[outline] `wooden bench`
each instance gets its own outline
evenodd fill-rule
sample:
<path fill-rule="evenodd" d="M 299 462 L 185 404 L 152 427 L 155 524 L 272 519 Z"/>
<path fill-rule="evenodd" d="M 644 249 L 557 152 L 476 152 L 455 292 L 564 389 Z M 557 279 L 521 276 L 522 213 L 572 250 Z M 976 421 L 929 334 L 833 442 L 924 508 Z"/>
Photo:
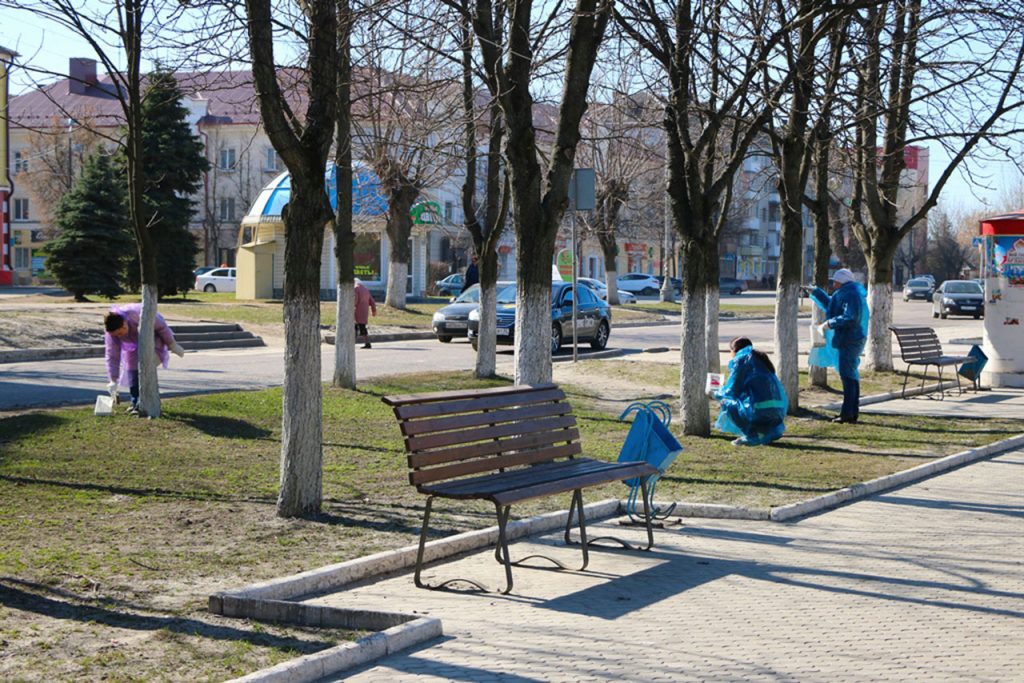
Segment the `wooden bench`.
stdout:
<path fill-rule="evenodd" d="M 648 551 L 654 544 L 646 481 L 659 471 L 647 462 L 610 462 L 580 457 L 582 450 L 575 418 L 562 390 L 551 383 L 464 391 L 382 397 L 383 402 L 392 407 L 404 437 L 411 483 L 427 497 L 415 570 L 416 587 L 444 588 L 458 578 L 433 586 L 424 584 L 420 579 L 432 505 L 435 498 L 488 500 L 495 505 L 498 533 L 495 559 L 505 567 L 507 594 L 513 586 L 511 567 L 523 561 L 511 561 L 505 530 L 513 504 L 550 495 L 573 492 L 565 532 L 566 544 L 575 544 L 570 535 L 574 514 L 578 517 L 579 541 L 582 551 L 582 571 L 589 562 L 581 489 L 640 476 L 642 482 Z M 461 579 L 485 591 L 479 583 Z M 558 561 L 547 558 L 563 569 Z"/>
<path fill-rule="evenodd" d="M 900 347 L 902 361 L 907 364 L 901 397 L 907 399 L 905 392 L 910 371 L 914 365 L 924 366 L 924 375 L 922 376 L 921 393 L 925 393 L 924 388 L 927 377 L 927 367 L 934 365 L 937 369 L 940 400 L 946 395 L 943 390 L 942 369 L 948 366 L 956 366 L 976 360 L 969 356 L 948 356 L 943 354 L 941 344 L 934 330 L 928 327 L 891 326 L 890 329 L 896 337 Z M 959 375 L 954 369 L 959 393 L 963 393 Z"/>

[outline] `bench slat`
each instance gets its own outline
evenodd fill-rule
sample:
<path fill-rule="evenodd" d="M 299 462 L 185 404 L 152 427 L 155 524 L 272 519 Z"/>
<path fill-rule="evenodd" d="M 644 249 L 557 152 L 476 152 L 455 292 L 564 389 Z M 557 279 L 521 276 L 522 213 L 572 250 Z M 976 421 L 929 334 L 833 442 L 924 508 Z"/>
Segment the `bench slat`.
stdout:
<path fill-rule="evenodd" d="M 508 438 L 435 451 L 426 451 L 408 454 L 408 463 L 411 468 L 418 469 L 513 451 L 536 448 L 579 439 L 579 430 L 574 428 L 565 430 L 540 432 L 520 435 Z"/>
<path fill-rule="evenodd" d="M 456 400 L 432 402 L 421 404 L 409 404 L 395 407 L 394 411 L 399 420 L 427 417 L 446 416 L 457 413 L 490 410 L 562 400 L 566 397 L 561 389 L 548 389 L 537 391 L 529 391 L 516 394 L 506 394 L 476 398 L 461 398 Z"/>
<path fill-rule="evenodd" d="M 390 406 L 400 406 L 412 403 L 418 404 L 439 401 L 446 401 L 458 399 L 483 397 L 510 394 L 522 395 L 532 390 L 544 390 L 558 388 L 554 383 L 543 383 L 534 385 L 513 385 L 483 389 L 470 389 L 459 391 L 448 391 L 401 395 L 384 396 L 381 401 Z"/>
<path fill-rule="evenodd" d="M 550 461 L 557 458 L 565 458 L 579 454 L 582 450 L 578 442 L 530 451 L 524 451 L 487 458 L 462 462 L 455 464 L 410 471 L 410 482 L 416 485 L 486 472 L 492 472 L 500 468 L 508 468 Z M 530 472 L 528 468 L 523 472 Z"/>
<path fill-rule="evenodd" d="M 406 438 L 406 442 L 408 451 L 415 452 L 443 447 L 494 439 L 527 433 L 567 429 L 576 426 L 575 416 L 570 414 L 561 416 L 454 431 L 434 433 Z"/>
<path fill-rule="evenodd" d="M 402 434 L 406 436 L 413 436 L 426 433 L 458 429 L 489 424 L 494 424 L 561 415 L 571 413 L 572 407 L 566 402 L 548 403 L 478 413 L 466 413 L 450 417 L 439 417 L 416 420 L 406 420 L 401 423 Z"/>

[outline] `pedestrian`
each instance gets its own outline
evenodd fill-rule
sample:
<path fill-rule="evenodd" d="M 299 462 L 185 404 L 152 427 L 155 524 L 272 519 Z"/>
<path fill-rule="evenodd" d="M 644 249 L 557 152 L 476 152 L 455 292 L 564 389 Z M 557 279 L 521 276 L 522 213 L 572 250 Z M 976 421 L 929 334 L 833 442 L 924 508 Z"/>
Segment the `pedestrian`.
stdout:
<path fill-rule="evenodd" d="M 470 264 L 467 266 L 464 277 L 464 283 L 461 292 L 464 292 L 473 285 L 479 283 L 479 278 L 477 262 L 477 256 L 472 254 Z"/>
<path fill-rule="evenodd" d="M 354 314 L 355 320 L 355 333 L 358 340 L 361 335 L 364 342 L 362 348 L 367 349 L 371 348 L 367 325 L 370 311 L 372 310 L 373 317 L 377 315 L 375 300 L 367 287 L 362 283 L 360 279 L 356 278 L 354 282 L 355 302 Z"/>
<path fill-rule="evenodd" d="M 732 443 L 736 445 L 760 445 L 769 443 L 781 437 L 785 430 L 784 422 L 788 407 L 788 400 L 784 389 L 776 374 L 773 363 L 764 352 L 754 349 L 751 340 L 745 337 L 737 337 L 729 343 L 734 356 L 729 362 L 729 375 L 725 385 L 713 396 L 722 404 L 715 426 L 719 430 L 740 435 Z"/>
<path fill-rule="evenodd" d="M 835 271 L 830 280 L 831 295 L 819 287 L 804 287 L 814 301 L 825 310 L 826 320 L 818 327 L 824 337 L 831 337 L 831 346 L 836 352 L 834 366 L 839 373 L 843 388 L 843 401 L 840 415 L 832 420 L 833 422 L 855 424 L 859 417 L 859 407 L 860 379 L 858 367 L 867 339 L 869 311 L 864 287 L 858 283 L 850 270 L 842 268 Z"/>
<path fill-rule="evenodd" d="M 138 405 L 139 397 L 138 341 L 142 304 L 131 304 L 122 306 L 115 306 L 104 316 L 105 340 L 105 352 L 108 380 L 108 391 L 116 398 L 118 386 L 128 386 L 131 398 L 131 406 L 126 410 L 131 415 L 141 415 Z M 161 314 L 157 313 L 154 324 L 154 337 L 157 362 L 166 368 L 169 360 L 169 352 L 173 352 L 180 357 L 184 357 L 184 349 L 176 342 L 173 332 Z"/>

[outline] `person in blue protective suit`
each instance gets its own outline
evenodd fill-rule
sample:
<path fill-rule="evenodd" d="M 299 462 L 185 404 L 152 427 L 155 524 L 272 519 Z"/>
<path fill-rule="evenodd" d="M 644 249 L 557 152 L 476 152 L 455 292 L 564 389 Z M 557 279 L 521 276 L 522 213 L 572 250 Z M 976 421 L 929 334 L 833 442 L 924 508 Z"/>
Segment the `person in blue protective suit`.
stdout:
<path fill-rule="evenodd" d="M 770 359 L 765 353 L 755 350 L 748 338 L 738 337 L 729 344 L 734 355 L 729 364 L 729 376 L 724 386 L 713 396 L 721 402 L 721 410 L 714 426 L 719 430 L 740 435 L 732 443 L 736 445 L 759 445 L 769 443 L 781 437 L 785 430 L 784 421 L 788 406 L 787 396 Z"/>
<path fill-rule="evenodd" d="M 856 281 L 852 272 L 846 268 L 835 271 L 830 280 L 831 296 L 819 287 L 805 288 L 818 305 L 824 308 L 827 320 L 820 326 L 823 336 L 831 337 L 831 346 L 836 350 L 835 366 L 841 378 L 843 389 L 843 402 L 840 415 L 831 421 L 841 423 L 854 423 L 858 422 L 860 386 L 858 366 L 867 340 L 869 314 L 865 289 Z"/>

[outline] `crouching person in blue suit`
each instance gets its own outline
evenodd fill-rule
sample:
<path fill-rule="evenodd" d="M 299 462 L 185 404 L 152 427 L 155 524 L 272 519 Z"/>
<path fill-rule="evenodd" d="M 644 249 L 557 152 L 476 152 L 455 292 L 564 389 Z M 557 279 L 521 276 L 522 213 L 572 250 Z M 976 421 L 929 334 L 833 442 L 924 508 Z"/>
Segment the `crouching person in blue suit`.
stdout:
<path fill-rule="evenodd" d="M 753 349 L 752 343 L 748 338 L 738 337 L 729 344 L 734 355 L 729 364 L 729 376 L 724 386 L 713 396 L 721 402 L 721 410 L 714 426 L 719 430 L 739 435 L 732 443 L 736 445 L 759 445 L 769 443 L 781 437 L 785 430 L 784 420 L 788 407 L 787 396 L 770 359 L 765 353 Z"/>

